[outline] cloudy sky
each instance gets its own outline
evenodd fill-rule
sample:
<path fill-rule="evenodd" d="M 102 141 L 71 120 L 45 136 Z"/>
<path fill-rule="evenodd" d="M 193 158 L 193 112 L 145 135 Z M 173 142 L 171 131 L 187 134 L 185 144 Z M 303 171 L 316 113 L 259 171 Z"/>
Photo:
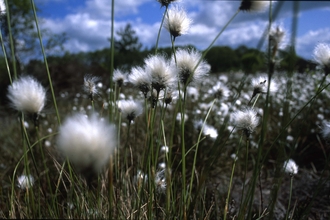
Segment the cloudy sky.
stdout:
<path fill-rule="evenodd" d="M 111 0 L 35 0 L 35 4 L 42 10 L 38 14 L 39 18 L 43 19 L 42 26 L 49 29 L 54 33 L 66 32 L 68 39 L 64 47 L 70 52 L 91 51 L 108 47 L 111 27 Z M 227 1 L 221 0 L 182 0 L 175 4 L 185 9 L 193 22 L 188 34 L 176 38 L 176 45 L 183 45 L 192 44 L 201 50 L 206 49 L 225 24 L 234 14 L 240 5 L 240 1 L 236 0 Z M 161 8 L 159 3 L 155 0 L 115 0 L 115 31 L 122 29 L 126 24 L 130 23 L 144 46 L 149 48 L 155 45 L 159 27 L 165 8 Z M 330 1 L 300 1 L 299 8 L 296 46 L 298 54 L 308 59 L 312 59 L 312 51 L 317 43 L 330 43 Z M 240 45 L 245 45 L 249 47 L 256 47 L 268 24 L 268 12 L 260 13 L 254 13 L 240 12 L 229 26 L 218 39 L 215 45 L 225 45 L 235 48 Z M 280 12 L 274 20 L 274 27 L 280 25 L 286 32 L 286 39 L 283 46 L 289 45 L 292 31 L 293 1 L 284 1 L 281 8 Z M 161 33 L 160 46 L 171 46 L 168 32 L 164 29 Z M 277 2 L 273 6 L 274 10 L 281 2 Z"/>

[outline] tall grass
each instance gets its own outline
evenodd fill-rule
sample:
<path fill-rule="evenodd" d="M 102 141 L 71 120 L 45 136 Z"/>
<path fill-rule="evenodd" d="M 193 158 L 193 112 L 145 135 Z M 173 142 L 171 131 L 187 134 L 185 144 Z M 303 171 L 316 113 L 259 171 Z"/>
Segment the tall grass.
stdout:
<path fill-rule="evenodd" d="M 167 58 L 164 67 L 147 59 L 144 66 L 135 68 L 135 72 L 128 75 L 123 85 L 113 81 L 114 39 L 114 0 L 112 0 L 111 23 L 111 58 L 109 80 L 109 88 L 104 89 L 98 88 L 98 96 L 93 97 L 91 106 L 86 93 L 77 103 L 69 99 L 58 99 L 54 90 L 40 31 L 34 1 L 30 0 L 44 61 L 56 116 L 40 113 L 40 123 L 31 128 L 27 127 L 28 115 L 22 111 L 19 124 L 11 122 L 7 133 L 0 134 L 0 138 L 8 138 L 6 145 L 19 146 L 13 163 L 1 162 L 9 168 L 1 175 L 3 184 L 0 189 L 1 207 L 0 218 L 96 218 L 119 219 L 306 219 L 318 212 L 314 204 L 320 205 L 322 188 L 329 179 L 326 174 L 329 152 L 316 131 L 305 133 L 296 131 L 312 122 L 315 129 L 323 122 L 315 120 L 315 115 L 320 114 L 328 116 L 326 111 L 316 113 L 320 107 L 324 108 L 321 98 L 329 95 L 329 80 L 322 71 L 298 74 L 294 72 L 281 73 L 277 71 L 278 55 L 276 51 L 279 45 L 274 45 L 270 38 L 271 34 L 266 34 L 268 72 L 254 75 L 239 72 L 230 77 L 226 74 L 200 74 L 200 67 L 209 68 L 204 58 L 216 41 L 232 22 L 238 13 L 246 9 L 240 8 L 219 32 L 203 53 L 199 53 L 198 60 L 191 60 L 194 66 L 189 70 L 180 67 L 180 50 L 186 50 L 175 45 L 175 37 L 184 37 L 170 32 L 169 39 L 172 43 L 172 58 Z M 72 114 L 71 109 L 79 109 L 88 117 L 114 124 L 117 130 L 113 137 L 116 147 L 105 166 L 97 172 L 92 171 L 93 161 L 86 167 L 78 167 L 85 161 L 70 160 L 70 155 L 62 155 L 57 146 L 61 144 L 57 139 L 62 130 L 61 118 L 68 118 Z M 318 142 L 311 142 L 323 150 L 325 167 L 312 170 L 302 169 L 297 173 L 286 174 L 285 161 L 298 155 L 309 148 L 299 149 L 302 140 L 310 136 L 317 136 Z M 167 1 L 156 41 L 155 53 L 148 58 L 159 55 L 158 45 L 162 28 L 169 16 L 172 4 L 181 4 Z M 11 56 L 5 56 L 10 82 L 18 78 L 15 69 L 9 69 L 8 63 L 12 62 L 15 68 L 15 52 L 12 38 L 10 34 Z M 306 176 L 313 176 L 307 184 L 319 190 L 309 192 L 310 197 L 299 196 L 299 182 L 307 181 Z M 140 116 L 141 107 L 132 105 L 120 105 L 123 96 L 144 103 L 143 112 Z M 270 2 L 268 33 L 274 28 L 273 6 Z M 248 82 L 260 75 L 266 78 L 254 87 Z M 25 182 L 17 182 L 20 175 L 33 176 L 35 181 L 27 177 Z M 180 76 L 168 80 L 168 71 L 173 71 Z M 247 108 L 252 118 L 240 118 Z M 273 95 L 272 86 L 276 82 L 277 94 Z M 293 50 L 296 35 L 293 35 L 291 42 Z M 98 145 L 103 140 L 100 136 L 94 143 Z M 16 127 L 21 129 L 21 135 L 14 131 Z M 10 31 L 10 16 L 7 12 L 8 24 Z M 132 83 L 136 88 L 125 86 Z M 293 13 L 297 15 L 298 5 Z M 294 20 L 294 30 L 298 21 Z M 224 87 L 229 87 L 228 95 Z M 221 82 L 220 87 L 214 83 Z M 290 141 L 293 135 L 295 142 Z"/>

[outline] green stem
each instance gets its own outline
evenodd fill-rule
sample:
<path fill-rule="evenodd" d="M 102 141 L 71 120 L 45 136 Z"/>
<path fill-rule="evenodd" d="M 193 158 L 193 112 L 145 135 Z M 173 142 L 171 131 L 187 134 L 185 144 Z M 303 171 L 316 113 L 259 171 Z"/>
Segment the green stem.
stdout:
<path fill-rule="evenodd" d="M 113 193 L 114 189 L 113 184 L 113 155 L 111 155 L 109 161 L 109 169 L 108 174 L 109 188 L 109 192 L 108 196 L 109 196 L 108 200 L 109 204 L 109 217 L 111 217 L 113 212 L 112 209 L 113 211 Z"/>
<path fill-rule="evenodd" d="M 117 153 L 116 156 L 115 163 L 117 166 L 117 178 L 119 178 L 119 172 L 118 172 L 120 169 L 120 149 L 121 143 L 120 145 L 121 139 L 120 140 L 121 128 L 121 118 L 122 114 L 119 110 L 118 121 L 118 128 L 117 141 L 117 145 L 116 149 Z"/>
<path fill-rule="evenodd" d="M 290 180 L 290 188 L 289 201 L 286 214 L 285 219 L 288 219 L 288 216 L 290 211 L 291 201 L 292 195 L 293 183 L 293 179 L 294 175 L 293 174 L 289 174 L 291 175 Z"/>
<path fill-rule="evenodd" d="M 165 152 L 164 160 L 165 164 L 165 168 L 166 186 L 166 214 L 168 217 L 170 213 L 171 199 L 171 173 L 169 170 L 171 166 L 171 162 L 169 161 L 169 157 L 167 152 Z M 169 148 L 167 145 L 165 132 L 164 123 L 162 119 L 161 122 L 161 127 L 163 135 L 164 141 L 164 146 L 166 146 Z"/>
<path fill-rule="evenodd" d="M 24 113 L 21 113 L 21 125 L 23 130 L 24 138 L 25 140 L 32 157 L 33 164 L 37 174 L 38 178 L 39 180 L 40 178 L 40 174 L 37 167 L 36 160 L 32 151 L 30 141 L 28 135 L 28 134 L 24 125 Z"/>
<path fill-rule="evenodd" d="M 183 210 L 182 217 L 184 220 L 187 218 L 186 213 L 186 206 L 187 208 L 186 202 L 187 198 L 186 197 L 186 176 L 185 172 L 186 168 L 186 161 L 185 136 L 185 131 L 184 127 L 185 123 L 184 124 L 185 118 L 185 112 L 186 92 L 186 86 L 184 86 L 183 99 L 182 101 L 180 86 L 180 82 L 178 82 L 179 100 L 180 111 L 181 117 L 181 149 L 182 161 L 181 159 L 182 167 L 182 206 Z M 171 35 L 170 34 L 172 45 L 172 49 L 175 62 L 177 64 L 176 54 L 175 49 L 175 44 L 174 46 L 175 38 Z"/>
<path fill-rule="evenodd" d="M 39 134 L 39 129 L 36 125 L 35 130 L 36 128 L 37 138 L 37 143 L 39 143 L 40 153 L 41 151 L 41 156 L 43 163 L 45 172 L 47 173 L 46 175 L 48 186 L 50 191 L 52 191 L 51 183 L 49 175 L 49 169 L 46 162 L 45 157 L 41 140 Z M 55 203 L 56 196 L 53 196 L 52 200 L 53 204 L 53 211 L 57 211 L 57 209 Z M 44 190 L 42 186 L 41 188 L 44 194 L 46 200 L 47 197 L 47 193 Z"/>
<path fill-rule="evenodd" d="M 195 172 L 197 157 L 198 150 L 200 141 L 201 141 L 201 136 L 203 132 L 204 128 L 204 127 L 212 109 L 216 101 L 216 99 L 214 99 L 206 115 L 202 125 L 201 129 L 199 133 L 198 139 L 196 144 L 196 148 L 194 156 L 193 164 L 191 174 L 191 178 L 189 188 L 189 194 L 187 195 L 192 195 L 193 181 Z M 189 204 L 190 200 L 188 200 L 187 203 L 188 203 L 187 206 L 189 209 Z M 192 205 L 194 205 L 193 203 Z"/>
<path fill-rule="evenodd" d="M 48 64 L 45 52 L 42 40 L 41 33 L 39 27 L 38 20 L 36 12 L 35 3 L 34 5 L 34 0 L 31 0 L 31 3 L 34 15 L 35 22 L 37 30 L 37 32 L 41 48 L 44 60 L 45 65 L 48 78 L 50 88 L 53 100 L 53 102 L 55 109 L 57 117 L 58 123 L 61 124 L 60 116 L 59 113 L 58 109 L 55 95 L 52 82 L 51 76 L 49 70 Z"/>
<path fill-rule="evenodd" d="M 161 25 L 160 25 L 157 37 L 155 48 L 155 54 L 157 54 L 158 49 L 158 45 L 160 37 L 161 30 L 163 26 L 164 20 L 168 10 L 168 6 L 166 6 L 165 9 L 165 11 L 162 18 Z"/>
<path fill-rule="evenodd" d="M 183 219 L 185 219 L 187 218 L 186 213 L 187 202 L 186 193 L 186 157 L 185 138 L 185 113 L 186 95 L 186 87 L 184 90 L 184 94 L 183 101 L 181 107 L 181 145 L 182 163 L 182 187 L 183 211 Z"/>
<path fill-rule="evenodd" d="M 159 154 L 159 150 L 161 147 L 162 146 L 161 141 L 162 138 L 161 137 L 162 134 L 165 135 L 165 132 L 162 126 L 163 126 L 163 122 L 165 115 L 167 104 L 166 106 L 164 101 L 162 104 L 162 108 L 160 110 L 160 118 L 158 126 L 158 132 L 156 142 L 156 148 L 157 150 L 155 156 L 155 160 L 157 160 Z M 166 144 L 166 136 L 163 136 L 164 144 L 164 146 L 168 146 Z M 165 89 L 164 92 L 164 100 L 165 98 L 167 93 L 167 89 Z M 157 100 L 159 100 L 159 94 L 157 94 Z M 155 109 L 157 107 L 156 105 Z"/>
<path fill-rule="evenodd" d="M 8 2 L 8 0 L 5 0 L 6 8 L 7 9 L 6 11 L 7 19 L 8 31 L 10 43 L 11 52 L 11 56 L 13 68 L 14 74 L 14 79 L 17 79 L 17 75 L 16 60 L 14 47 L 14 43 L 12 34 L 11 25 L 10 20 L 11 22 L 10 16 L 10 12 Z"/>
<path fill-rule="evenodd" d="M 206 50 L 204 51 L 202 56 L 198 64 L 197 63 L 197 67 L 198 65 L 205 56 L 209 51 L 220 36 L 224 31 L 237 15 L 240 11 L 241 10 L 237 10 L 235 13 L 225 25 L 220 31 L 218 34 L 210 44 Z"/>
<path fill-rule="evenodd" d="M 92 111 L 94 114 L 95 111 L 94 100 L 91 100 L 92 107 Z"/>
<path fill-rule="evenodd" d="M 8 72 L 8 76 L 10 81 L 10 84 L 12 84 L 12 78 L 11 76 L 10 69 L 8 61 L 7 54 L 5 49 L 3 39 L 2 32 L 0 29 L 0 40 L 3 53 L 6 66 L 7 72 Z"/>
<path fill-rule="evenodd" d="M 125 160 L 125 168 L 126 168 L 125 172 L 129 171 L 128 170 L 128 160 L 129 158 L 127 154 L 128 150 L 128 144 L 130 137 L 129 139 L 130 131 L 131 123 L 129 120 L 128 126 L 126 138 L 126 141 L 124 149 L 125 149 L 125 156 L 124 154 Z"/>
<path fill-rule="evenodd" d="M 209 51 L 220 36 L 224 31 L 237 15 L 240 11 L 241 10 L 237 10 L 235 13 L 225 25 L 220 31 L 218 34 L 210 44 L 208 47 L 203 53 L 197 64 L 195 65 L 193 73 L 195 71 L 198 66 L 202 61 L 206 55 Z M 187 81 L 188 82 L 190 82 L 192 75 L 193 74 L 191 74 Z"/>
<path fill-rule="evenodd" d="M 242 207 L 243 199 L 245 188 L 245 184 L 247 171 L 248 163 L 248 159 L 249 145 L 250 141 L 248 139 L 246 142 L 246 150 L 245 163 L 245 167 L 243 179 L 243 184 L 241 196 L 240 207 Z"/>
<path fill-rule="evenodd" d="M 236 155 L 234 156 L 236 156 L 233 163 L 231 175 L 229 184 L 228 189 L 228 191 L 225 204 L 224 215 L 224 220 L 226 220 L 228 209 L 228 207 L 230 195 L 232 184 L 235 168 L 236 162 L 238 158 L 238 155 L 240 148 L 243 137 L 243 134 L 240 139 L 238 147 L 236 151 Z"/>
<path fill-rule="evenodd" d="M 330 87 L 330 83 L 329 83 L 321 89 L 320 90 L 320 91 L 315 94 L 305 105 L 298 110 L 298 111 L 289 121 L 281 130 L 277 137 L 274 140 L 267 151 L 266 150 L 265 157 L 263 157 L 262 164 L 264 161 L 267 157 L 266 157 L 272 148 L 277 142 L 277 141 L 279 138 L 286 130 L 290 125 L 304 109 L 319 95 L 320 95 L 322 91 L 326 89 L 329 85 Z"/>
<path fill-rule="evenodd" d="M 271 81 L 274 71 L 273 64 L 273 60 L 271 57 L 271 46 L 272 45 L 268 44 L 268 61 L 269 65 L 268 72 L 267 90 L 266 99 L 264 107 L 264 116 L 263 116 L 261 132 L 258 148 L 257 158 L 255 167 L 253 171 L 253 175 L 252 182 L 249 193 L 250 198 L 249 202 L 250 202 L 248 209 L 248 218 L 251 218 L 251 214 L 253 202 L 255 186 L 256 186 L 257 177 L 259 176 L 260 168 L 260 160 L 264 143 L 264 140 L 266 136 L 267 130 L 267 126 L 269 111 L 270 88 Z M 270 32 L 272 23 L 272 1 L 270 1 L 269 10 L 269 18 L 268 33 Z"/>
<path fill-rule="evenodd" d="M 259 99 L 260 95 L 260 94 L 259 92 L 254 102 L 253 103 L 252 107 L 250 108 L 254 108 L 258 99 Z M 252 100 L 252 97 L 250 101 L 249 104 Z"/>
<path fill-rule="evenodd" d="M 110 87 L 109 100 L 109 120 L 110 122 L 113 121 L 112 107 L 114 103 L 113 102 L 114 100 L 112 88 L 113 88 L 113 80 L 114 62 L 114 23 L 114 12 L 115 14 L 114 8 L 115 4 L 115 0 L 111 0 L 111 35 L 110 39 L 111 41 L 110 50 L 111 48 L 110 55 L 111 59 L 110 62 L 110 82 L 109 89 Z"/>

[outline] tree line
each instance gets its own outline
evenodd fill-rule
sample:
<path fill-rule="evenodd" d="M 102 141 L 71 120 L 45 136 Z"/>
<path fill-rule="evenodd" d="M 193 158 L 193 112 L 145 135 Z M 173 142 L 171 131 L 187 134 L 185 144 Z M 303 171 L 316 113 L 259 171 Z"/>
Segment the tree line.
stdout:
<path fill-rule="evenodd" d="M 82 79 L 84 74 L 92 74 L 109 78 L 110 66 L 111 59 L 110 54 L 111 49 L 109 45 L 109 48 L 88 52 L 71 53 L 67 52 L 61 56 L 52 56 L 48 57 L 49 68 L 56 83 L 63 87 L 70 87 L 71 80 Z M 258 72 L 267 72 L 267 60 L 265 52 L 242 45 L 235 49 L 225 46 L 215 46 L 209 50 L 205 57 L 207 61 L 211 66 L 211 74 L 226 73 L 233 71 L 241 71 L 252 74 Z M 116 35 L 120 36 L 114 40 L 114 68 L 123 70 L 128 73 L 133 66 L 143 65 L 144 59 L 151 54 L 155 54 L 155 48 L 143 48 L 131 25 L 127 24 L 125 28 L 118 31 Z M 285 71 L 297 71 L 302 73 L 311 70 L 315 70 L 315 64 L 289 52 L 281 51 L 281 60 L 278 65 L 278 71 Z M 42 76 L 45 70 L 43 61 L 34 59 L 27 64 L 25 70 L 27 72 Z M 170 57 L 172 53 L 172 47 L 158 48 L 158 53 L 163 53 Z M 192 45 L 187 45 L 186 47 L 198 50 Z M 292 68 L 293 60 L 295 64 Z"/>

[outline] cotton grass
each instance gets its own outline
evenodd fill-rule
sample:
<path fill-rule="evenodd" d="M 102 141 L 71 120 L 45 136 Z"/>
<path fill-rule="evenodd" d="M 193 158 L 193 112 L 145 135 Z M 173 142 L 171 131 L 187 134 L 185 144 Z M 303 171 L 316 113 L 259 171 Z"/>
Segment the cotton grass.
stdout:
<path fill-rule="evenodd" d="M 15 109 L 22 112 L 39 114 L 43 109 L 45 105 L 46 99 L 46 91 L 42 85 L 36 80 L 30 76 L 23 76 L 13 82 L 13 84 L 8 87 L 8 92 L 7 96 L 11 102 L 11 106 Z"/>
<path fill-rule="evenodd" d="M 99 173 L 104 165 L 109 161 L 110 156 L 114 150 L 117 144 L 116 135 L 116 130 L 114 126 L 107 123 L 99 118 L 95 115 L 88 117 L 86 115 L 76 114 L 66 119 L 59 129 L 59 134 L 57 140 L 57 148 L 62 154 L 66 158 L 81 172 L 92 173 Z"/>

